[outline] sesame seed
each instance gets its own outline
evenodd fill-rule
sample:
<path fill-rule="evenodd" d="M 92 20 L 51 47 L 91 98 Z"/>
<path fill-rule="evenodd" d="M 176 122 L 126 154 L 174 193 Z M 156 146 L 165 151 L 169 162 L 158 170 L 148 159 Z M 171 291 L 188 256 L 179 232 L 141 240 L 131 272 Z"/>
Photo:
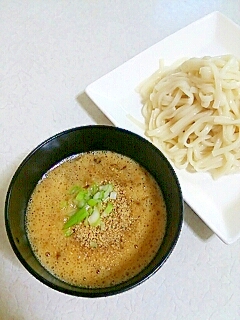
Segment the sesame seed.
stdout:
<path fill-rule="evenodd" d="M 117 198 L 113 202 L 113 209 L 111 213 L 107 217 L 103 217 L 102 220 L 104 224 L 104 230 L 100 226 L 94 227 L 90 226 L 83 223 L 76 225 L 73 229 L 73 237 L 78 241 L 84 246 L 88 248 L 93 248 L 92 244 L 94 241 L 97 245 L 96 247 L 104 248 L 108 248 L 110 246 L 113 248 L 122 248 L 124 239 L 124 234 L 130 230 L 131 226 L 135 219 L 133 218 L 131 210 L 131 199 L 128 199 L 122 185 L 115 183 L 114 188 L 117 193 Z M 103 183 L 109 183 L 109 181 L 103 181 Z"/>

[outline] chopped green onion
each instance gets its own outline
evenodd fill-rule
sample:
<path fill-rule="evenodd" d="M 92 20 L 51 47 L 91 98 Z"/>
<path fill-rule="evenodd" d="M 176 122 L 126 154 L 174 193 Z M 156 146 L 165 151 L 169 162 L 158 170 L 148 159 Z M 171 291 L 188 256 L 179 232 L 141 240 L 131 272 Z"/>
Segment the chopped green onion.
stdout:
<path fill-rule="evenodd" d="M 90 192 L 93 196 L 96 192 L 97 194 L 98 189 L 99 189 L 97 184 L 94 183 L 89 189 Z"/>
<path fill-rule="evenodd" d="M 70 228 L 68 228 L 65 232 L 65 236 L 68 237 L 72 235 L 73 234 L 73 230 Z"/>
<path fill-rule="evenodd" d="M 103 192 L 107 191 L 108 187 L 108 185 L 103 185 L 99 187 L 99 191 L 105 191 Z"/>
<path fill-rule="evenodd" d="M 61 202 L 61 208 L 69 208 L 76 210 L 63 225 L 63 229 L 65 230 L 65 236 L 67 237 L 71 235 L 74 231 L 71 227 L 82 222 L 84 222 L 85 227 L 88 225 L 97 227 L 98 226 L 103 230 L 105 230 L 105 223 L 101 219 L 101 217 L 106 217 L 112 212 L 113 208 L 113 203 L 108 200 L 115 200 L 118 194 L 115 192 L 112 184 L 107 184 L 98 186 L 95 182 L 94 184 L 87 188 L 82 188 L 78 186 L 74 186 L 70 189 L 69 194 L 73 196 L 70 200 Z"/>
<path fill-rule="evenodd" d="M 86 203 L 87 202 L 83 199 L 77 202 L 77 207 L 80 208 L 84 207 Z"/>
<path fill-rule="evenodd" d="M 69 218 L 64 224 L 63 229 L 66 229 L 73 226 L 74 225 L 78 224 L 85 219 L 88 215 L 88 213 L 85 207 L 84 207 L 80 209 Z"/>
<path fill-rule="evenodd" d="M 102 210 L 103 206 L 102 201 L 99 201 L 95 207 L 100 211 L 98 212 L 102 212 Z M 94 207 L 93 206 L 93 208 L 94 208 Z"/>
<path fill-rule="evenodd" d="M 94 209 L 94 207 L 89 206 L 87 207 L 86 208 L 88 212 L 88 216 L 92 214 Z"/>
<path fill-rule="evenodd" d="M 104 192 L 103 200 L 107 200 L 105 199 L 109 198 L 109 192 L 107 191 Z"/>
<path fill-rule="evenodd" d="M 115 191 L 111 191 L 110 196 L 109 194 L 109 198 L 115 200 L 117 196 L 117 192 Z"/>
<path fill-rule="evenodd" d="M 110 183 L 108 188 L 109 192 L 112 192 L 113 190 L 113 185 L 111 184 Z"/>
<path fill-rule="evenodd" d="M 102 200 L 104 196 L 104 191 L 102 190 L 103 191 L 98 191 L 98 192 L 94 194 L 93 199 L 95 199 Z"/>
<path fill-rule="evenodd" d="M 74 194 L 80 191 L 80 187 L 78 186 L 74 186 L 70 189 L 69 194 Z"/>
<path fill-rule="evenodd" d="M 100 227 L 103 232 L 106 228 L 105 223 L 102 221 L 100 221 Z"/>
<path fill-rule="evenodd" d="M 83 190 L 79 191 L 75 199 L 78 201 L 84 200 L 88 192 L 86 191 L 88 190 Z"/>
<path fill-rule="evenodd" d="M 99 201 L 96 199 L 89 199 L 87 203 L 88 203 L 89 206 L 94 207 Z"/>
<path fill-rule="evenodd" d="M 101 186 L 98 188 L 102 191 L 104 191 L 102 198 L 104 200 L 106 200 L 109 196 L 113 189 L 113 188 L 112 184 L 109 184 Z"/>
<path fill-rule="evenodd" d="M 62 209 L 66 209 L 68 205 L 68 202 L 63 200 L 62 202 L 61 200 L 60 207 Z"/>
<path fill-rule="evenodd" d="M 113 209 L 113 205 L 110 201 L 107 205 L 107 206 L 104 211 L 103 213 L 104 215 L 105 216 L 109 215 L 112 211 Z"/>
<path fill-rule="evenodd" d="M 99 210 L 95 207 L 93 212 L 88 219 L 88 221 L 91 226 L 95 226 L 99 225 L 100 221 L 100 214 Z"/>
<path fill-rule="evenodd" d="M 89 225 L 88 220 L 88 218 L 85 218 L 84 223 L 85 226 L 88 226 Z"/>

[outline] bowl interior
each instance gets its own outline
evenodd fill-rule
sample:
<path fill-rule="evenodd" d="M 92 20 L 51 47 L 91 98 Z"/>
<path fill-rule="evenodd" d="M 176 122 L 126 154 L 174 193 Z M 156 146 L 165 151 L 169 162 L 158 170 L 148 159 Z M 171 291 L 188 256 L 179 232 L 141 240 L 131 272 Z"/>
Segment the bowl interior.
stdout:
<path fill-rule="evenodd" d="M 159 150 L 146 140 L 128 131 L 114 127 L 106 126 L 86 126 L 65 131 L 45 141 L 29 154 L 19 167 L 12 179 L 7 194 L 5 208 L 5 216 L 6 228 L 9 240 L 16 255 L 29 272 L 42 282 L 56 290 L 77 296 L 96 297 L 111 295 L 125 291 L 135 286 L 145 280 L 160 268 L 172 251 L 178 239 L 182 224 L 183 214 L 183 202 L 180 187 L 175 173 L 168 161 Z M 98 150 L 107 150 L 116 152 L 127 156 L 133 159 L 143 166 L 153 175 L 160 187 L 163 193 L 167 208 L 167 224 L 166 233 L 162 244 L 158 252 L 155 257 L 145 269 L 133 278 L 123 283 L 108 288 L 92 289 L 72 286 L 56 278 L 43 268 L 34 255 L 29 244 L 25 231 L 25 213 L 29 199 L 37 183 L 47 171 L 62 160 L 70 156 L 84 152 Z"/>

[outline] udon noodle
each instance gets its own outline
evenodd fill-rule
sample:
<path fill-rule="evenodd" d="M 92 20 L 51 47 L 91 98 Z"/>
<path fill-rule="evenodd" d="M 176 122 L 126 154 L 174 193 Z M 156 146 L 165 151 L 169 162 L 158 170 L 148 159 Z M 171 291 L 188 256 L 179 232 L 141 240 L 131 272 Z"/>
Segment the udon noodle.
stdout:
<path fill-rule="evenodd" d="M 229 174 L 240 170 L 240 60 L 230 54 L 216 57 L 193 58 L 186 60 L 178 61 L 167 68 L 161 60 L 158 70 L 140 85 L 138 89 L 143 101 L 142 113 L 145 119 L 145 133 L 152 141 L 179 169 L 187 169 L 191 171 L 208 171 L 215 179 L 223 175 Z"/>

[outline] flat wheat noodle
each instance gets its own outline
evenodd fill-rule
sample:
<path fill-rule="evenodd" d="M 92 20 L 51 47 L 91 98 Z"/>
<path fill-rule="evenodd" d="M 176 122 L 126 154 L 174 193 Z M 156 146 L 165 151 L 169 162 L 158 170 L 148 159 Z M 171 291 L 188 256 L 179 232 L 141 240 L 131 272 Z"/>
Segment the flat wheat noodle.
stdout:
<path fill-rule="evenodd" d="M 165 66 L 163 60 L 160 61 L 159 69 L 147 79 L 139 85 L 138 89 L 143 101 L 142 113 L 145 120 L 145 133 L 160 150 L 174 163 L 177 168 L 198 171 L 209 172 L 214 179 L 224 175 L 240 171 L 240 64 L 240 60 L 231 54 L 222 56 L 184 59 L 177 61 L 172 66 Z"/>

